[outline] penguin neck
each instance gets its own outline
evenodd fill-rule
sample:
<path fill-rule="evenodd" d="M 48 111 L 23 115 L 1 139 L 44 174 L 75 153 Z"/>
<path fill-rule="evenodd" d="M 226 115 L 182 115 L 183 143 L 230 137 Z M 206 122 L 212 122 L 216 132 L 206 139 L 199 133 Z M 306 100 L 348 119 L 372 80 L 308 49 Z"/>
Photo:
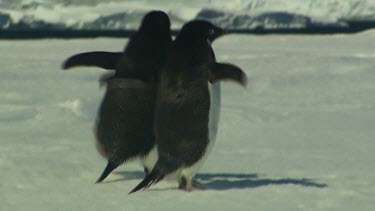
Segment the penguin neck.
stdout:
<path fill-rule="evenodd" d="M 199 46 L 202 45 L 207 45 L 207 39 L 203 37 L 199 36 L 190 36 L 187 34 L 183 34 L 176 37 L 176 42 L 179 43 L 185 43 L 185 44 L 194 46 L 195 45 Z"/>
<path fill-rule="evenodd" d="M 141 26 L 143 27 L 140 27 L 137 33 L 137 36 L 147 36 L 152 39 L 164 40 L 168 41 L 171 40 L 170 33 L 171 35 L 171 31 L 170 28 L 165 28 L 151 27 L 147 27 Z"/>

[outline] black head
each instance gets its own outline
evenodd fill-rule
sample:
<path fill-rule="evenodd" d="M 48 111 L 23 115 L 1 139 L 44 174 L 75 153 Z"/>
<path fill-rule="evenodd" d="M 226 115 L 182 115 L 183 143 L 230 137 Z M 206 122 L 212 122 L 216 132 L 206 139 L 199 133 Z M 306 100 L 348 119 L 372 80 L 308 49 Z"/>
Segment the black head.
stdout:
<path fill-rule="evenodd" d="M 207 21 L 201 20 L 195 20 L 187 23 L 183 26 L 177 38 L 181 38 L 200 39 L 208 40 L 212 42 L 217 38 L 225 34 L 226 32 L 225 30 Z"/>
<path fill-rule="evenodd" d="M 168 16 L 165 12 L 161 11 L 151 11 L 144 16 L 141 24 L 140 31 L 143 30 L 144 30 L 150 33 L 170 32 L 170 24 L 171 26 L 170 20 Z"/>

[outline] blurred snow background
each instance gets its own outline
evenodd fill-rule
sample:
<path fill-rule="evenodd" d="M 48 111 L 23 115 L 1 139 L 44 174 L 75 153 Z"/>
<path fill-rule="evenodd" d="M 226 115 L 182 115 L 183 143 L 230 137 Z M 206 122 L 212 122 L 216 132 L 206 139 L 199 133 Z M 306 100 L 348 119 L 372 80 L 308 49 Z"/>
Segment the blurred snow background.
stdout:
<path fill-rule="evenodd" d="M 157 0 L 110 0 L 106 1 L 90 0 L 0 0 L 0 28 L 5 29 L 117 29 L 136 29 L 142 16 L 149 10 L 158 9 L 165 11 L 171 16 L 174 30 L 180 28 L 184 22 L 194 18 L 207 19 L 223 27 L 231 29 L 246 29 L 259 27 L 272 28 L 285 28 L 308 27 L 312 25 L 342 25 L 341 19 L 358 19 L 375 20 L 375 1 L 371 0 L 300 0 L 296 1 L 274 0 L 197 0 L 185 1 L 179 0 L 175 1 Z"/>
<path fill-rule="evenodd" d="M 374 144 L 375 130 L 375 49 L 375 30 L 354 35 L 314 36 L 271 36 L 227 35 L 213 44 L 219 61 L 235 63 L 244 69 L 250 78 L 249 87 L 245 89 L 229 82 L 223 82 L 223 103 L 217 143 L 208 160 L 201 170 L 197 178 L 208 190 L 188 193 L 177 190 L 175 183 L 162 182 L 145 191 L 131 195 L 126 194 L 143 178 L 142 168 L 134 162 L 119 168 L 102 184 L 93 184 L 107 163 L 95 150 L 92 130 L 98 106 L 104 91 L 98 87 L 98 79 L 105 71 L 93 68 L 83 68 L 67 71 L 60 70 L 61 63 L 66 57 L 79 52 L 97 50 L 117 51 L 122 49 L 126 39 L 100 39 L 48 40 L 0 40 L 0 144 L 0 210 L 179 210 L 281 210 L 372 211 L 375 194 Z"/>

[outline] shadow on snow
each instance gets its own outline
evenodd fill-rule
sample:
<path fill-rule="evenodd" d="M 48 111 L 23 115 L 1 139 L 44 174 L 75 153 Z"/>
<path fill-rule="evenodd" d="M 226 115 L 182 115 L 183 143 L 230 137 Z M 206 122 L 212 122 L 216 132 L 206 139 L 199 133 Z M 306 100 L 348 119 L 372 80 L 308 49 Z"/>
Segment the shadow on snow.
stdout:
<path fill-rule="evenodd" d="M 208 190 L 223 190 L 236 189 L 255 188 L 264 186 L 275 185 L 295 185 L 307 187 L 320 188 L 324 188 L 328 186 L 327 184 L 317 182 L 313 179 L 305 178 L 287 178 L 273 179 L 260 177 L 258 174 L 247 174 L 225 173 L 203 173 L 196 175 L 195 180 L 202 185 Z M 139 179 L 143 179 L 145 175 L 144 172 L 138 171 L 124 171 L 120 172 L 113 172 L 124 177 L 116 180 L 106 181 L 103 183 L 109 183 L 127 180 Z"/>
<path fill-rule="evenodd" d="M 323 188 L 329 186 L 326 184 L 316 182 L 312 179 L 304 178 L 299 179 L 291 178 L 271 179 L 265 178 L 261 178 L 256 174 L 230 174 L 232 173 L 218 174 L 213 173 L 211 174 L 198 174 L 195 179 L 202 184 L 206 189 L 219 190 L 237 189 L 252 188 L 271 185 L 297 185 L 301 186 L 319 188 Z"/>

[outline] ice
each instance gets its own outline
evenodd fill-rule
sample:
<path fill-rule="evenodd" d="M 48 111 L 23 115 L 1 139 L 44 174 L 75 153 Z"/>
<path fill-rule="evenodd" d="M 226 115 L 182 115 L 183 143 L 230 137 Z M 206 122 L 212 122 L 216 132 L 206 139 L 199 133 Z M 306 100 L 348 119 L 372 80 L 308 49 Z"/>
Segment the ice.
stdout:
<path fill-rule="evenodd" d="M 69 56 L 80 52 L 97 50 L 118 51 L 122 49 L 127 39 L 85 39 L 65 40 L 61 39 L 0 41 L 1 58 L 0 99 L 0 210 L 225 210 L 322 210 L 333 211 L 372 210 L 375 190 L 374 152 L 375 122 L 375 74 L 374 45 L 375 30 L 358 34 L 326 36 L 271 36 L 229 35 L 213 42 L 218 61 L 234 63 L 243 68 L 249 76 L 249 87 L 245 89 L 231 82 L 222 82 L 222 105 L 218 139 L 209 158 L 196 178 L 208 189 L 189 193 L 176 190 L 177 184 L 163 181 L 147 190 L 131 195 L 126 194 L 143 178 L 142 167 L 136 163 L 130 163 L 119 168 L 109 176 L 103 184 L 93 184 L 107 162 L 95 151 L 93 129 L 96 113 L 104 90 L 99 88 L 98 79 L 106 71 L 94 68 L 82 68 L 66 71 L 60 70 L 62 61 Z"/>

